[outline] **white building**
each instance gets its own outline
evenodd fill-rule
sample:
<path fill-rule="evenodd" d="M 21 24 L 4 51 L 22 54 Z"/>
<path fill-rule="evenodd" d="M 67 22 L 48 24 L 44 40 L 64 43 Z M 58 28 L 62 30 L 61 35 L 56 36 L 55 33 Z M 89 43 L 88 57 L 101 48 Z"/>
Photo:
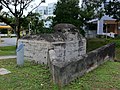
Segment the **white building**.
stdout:
<path fill-rule="evenodd" d="M 41 15 L 47 15 L 47 6 L 40 6 L 34 11 L 37 12 Z"/>
<path fill-rule="evenodd" d="M 112 37 L 114 38 L 116 34 L 120 34 L 120 27 L 119 29 L 120 25 L 120 22 L 116 22 L 116 19 L 113 18 L 109 16 L 104 14 L 105 15 L 100 18 L 102 19 L 95 18 L 97 19 L 93 19 L 87 22 L 90 23 L 94 25 L 94 27 L 97 27 L 95 28 L 94 29 L 94 30 L 90 30 L 92 29 L 93 29 L 93 27 L 90 29 L 89 27 L 88 31 L 86 28 L 87 36 L 88 37 L 93 37 L 97 35 L 105 35 L 107 38 L 107 36 Z M 99 8 L 98 9 L 102 8 L 103 10 L 104 8 L 108 3 L 109 5 L 109 1 L 111 0 L 105 0 L 107 1 L 101 4 L 103 5 Z"/>
<path fill-rule="evenodd" d="M 41 15 L 40 19 L 45 19 L 45 17 L 43 16 L 48 14 L 47 7 L 48 6 L 40 6 L 34 11 L 40 14 Z"/>
<path fill-rule="evenodd" d="M 41 15 L 40 20 L 44 20 L 44 27 L 49 28 L 52 24 L 52 20 L 46 18 L 50 17 L 54 17 L 54 14 L 53 13 L 55 9 L 56 3 L 50 3 L 46 6 L 40 6 L 34 11 L 40 14 Z"/>
<path fill-rule="evenodd" d="M 48 5 L 48 15 L 53 15 L 54 9 L 55 11 L 55 5 L 56 7 L 55 3 L 51 3 L 49 4 Z"/>

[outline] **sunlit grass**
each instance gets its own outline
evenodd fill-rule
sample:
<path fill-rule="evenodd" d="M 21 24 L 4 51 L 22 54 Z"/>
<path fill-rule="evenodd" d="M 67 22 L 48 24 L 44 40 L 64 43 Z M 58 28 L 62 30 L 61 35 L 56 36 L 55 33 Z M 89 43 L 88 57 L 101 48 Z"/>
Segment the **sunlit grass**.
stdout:
<path fill-rule="evenodd" d="M 52 77 L 49 71 L 49 68 L 45 65 L 39 65 L 26 61 L 23 67 L 16 67 L 16 61 L 15 59 L 11 59 L 9 60 L 0 60 L 0 66 L 1 68 L 5 68 L 11 71 L 11 74 L 6 75 L 2 76 L 0 76 L 0 90 L 60 90 L 58 89 L 63 90 L 100 90 L 119 90 L 120 88 L 120 63 L 116 62 L 111 62 L 109 61 L 99 67 L 91 72 L 75 80 L 66 86 L 60 88 L 56 85 L 54 85 L 52 81 Z"/>

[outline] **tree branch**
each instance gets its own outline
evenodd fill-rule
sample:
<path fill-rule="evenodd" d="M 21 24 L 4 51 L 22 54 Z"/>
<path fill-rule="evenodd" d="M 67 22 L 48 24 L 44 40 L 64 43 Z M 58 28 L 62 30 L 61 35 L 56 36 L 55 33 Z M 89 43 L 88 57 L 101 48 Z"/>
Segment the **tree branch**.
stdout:
<path fill-rule="evenodd" d="M 11 13 L 15 16 L 15 14 L 11 9 L 9 6 L 10 5 L 5 2 L 7 1 L 1 0 L 4 2 L 2 3 L 6 5 L 6 9 L 7 7 Z"/>
<path fill-rule="evenodd" d="M 31 12 L 38 7 L 39 7 L 42 2 L 39 3 L 39 4 L 30 11 Z"/>
<path fill-rule="evenodd" d="M 28 1 L 30 2 L 25 1 L 27 2 L 23 5 L 23 9 L 27 8 L 32 1 L 32 0 Z M 27 6 L 27 7 L 26 8 L 26 6 Z"/>

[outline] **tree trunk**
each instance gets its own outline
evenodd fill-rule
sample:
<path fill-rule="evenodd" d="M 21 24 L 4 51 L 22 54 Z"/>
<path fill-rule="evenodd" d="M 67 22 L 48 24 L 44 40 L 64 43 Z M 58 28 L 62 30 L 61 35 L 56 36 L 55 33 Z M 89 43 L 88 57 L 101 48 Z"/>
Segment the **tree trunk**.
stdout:
<path fill-rule="evenodd" d="M 18 45 L 18 41 L 20 38 L 20 21 L 18 17 L 16 17 L 16 25 L 15 29 L 17 37 L 16 45 L 16 49 Z"/>

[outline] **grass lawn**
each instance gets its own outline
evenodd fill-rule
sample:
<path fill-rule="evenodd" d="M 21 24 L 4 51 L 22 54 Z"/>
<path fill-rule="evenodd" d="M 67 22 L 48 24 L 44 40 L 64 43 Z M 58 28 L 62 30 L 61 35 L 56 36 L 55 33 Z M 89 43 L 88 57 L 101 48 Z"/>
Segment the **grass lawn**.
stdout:
<path fill-rule="evenodd" d="M 119 61 L 120 61 L 120 39 L 112 39 L 114 40 L 110 40 L 110 42 L 114 42 L 116 45 L 116 55 L 115 59 Z"/>
<path fill-rule="evenodd" d="M 16 53 L 16 47 L 14 46 L 3 46 L 5 47 L 0 47 L 0 56 L 11 55 L 15 55 Z"/>
<path fill-rule="evenodd" d="M 93 39 L 88 39 L 87 42 L 87 52 L 94 50 L 100 47 L 109 43 L 110 43 L 114 42 L 116 45 L 116 53 L 115 51 L 116 55 L 115 59 L 119 61 L 120 61 L 120 39 L 109 39 L 105 40 L 107 39 L 101 39 L 95 38 Z"/>
<path fill-rule="evenodd" d="M 24 67 L 16 67 L 16 61 L 15 59 L 12 59 L 8 60 L 0 60 L 0 67 L 5 68 L 11 71 L 13 73 L 6 75 L 0 76 L 0 90 L 120 90 L 120 63 L 116 62 L 111 62 L 109 61 L 102 65 L 100 67 L 93 71 L 89 73 L 82 77 L 75 80 L 68 85 L 60 89 L 55 85 L 52 82 L 51 78 L 52 78 L 49 71 L 48 67 L 44 65 L 36 65 L 27 61 L 25 63 Z"/>
<path fill-rule="evenodd" d="M 87 42 L 87 52 L 94 50 L 102 46 L 107 44 L 108 42 L 107 43 L 105 39 L 92 38 L 94 39 L 88 39 Z"/>
<path fill-rule="evenodd" d="M 115 59 L 119 61 L 120 61 L 120 48 L 116 48 L 116 58 Z"/>

